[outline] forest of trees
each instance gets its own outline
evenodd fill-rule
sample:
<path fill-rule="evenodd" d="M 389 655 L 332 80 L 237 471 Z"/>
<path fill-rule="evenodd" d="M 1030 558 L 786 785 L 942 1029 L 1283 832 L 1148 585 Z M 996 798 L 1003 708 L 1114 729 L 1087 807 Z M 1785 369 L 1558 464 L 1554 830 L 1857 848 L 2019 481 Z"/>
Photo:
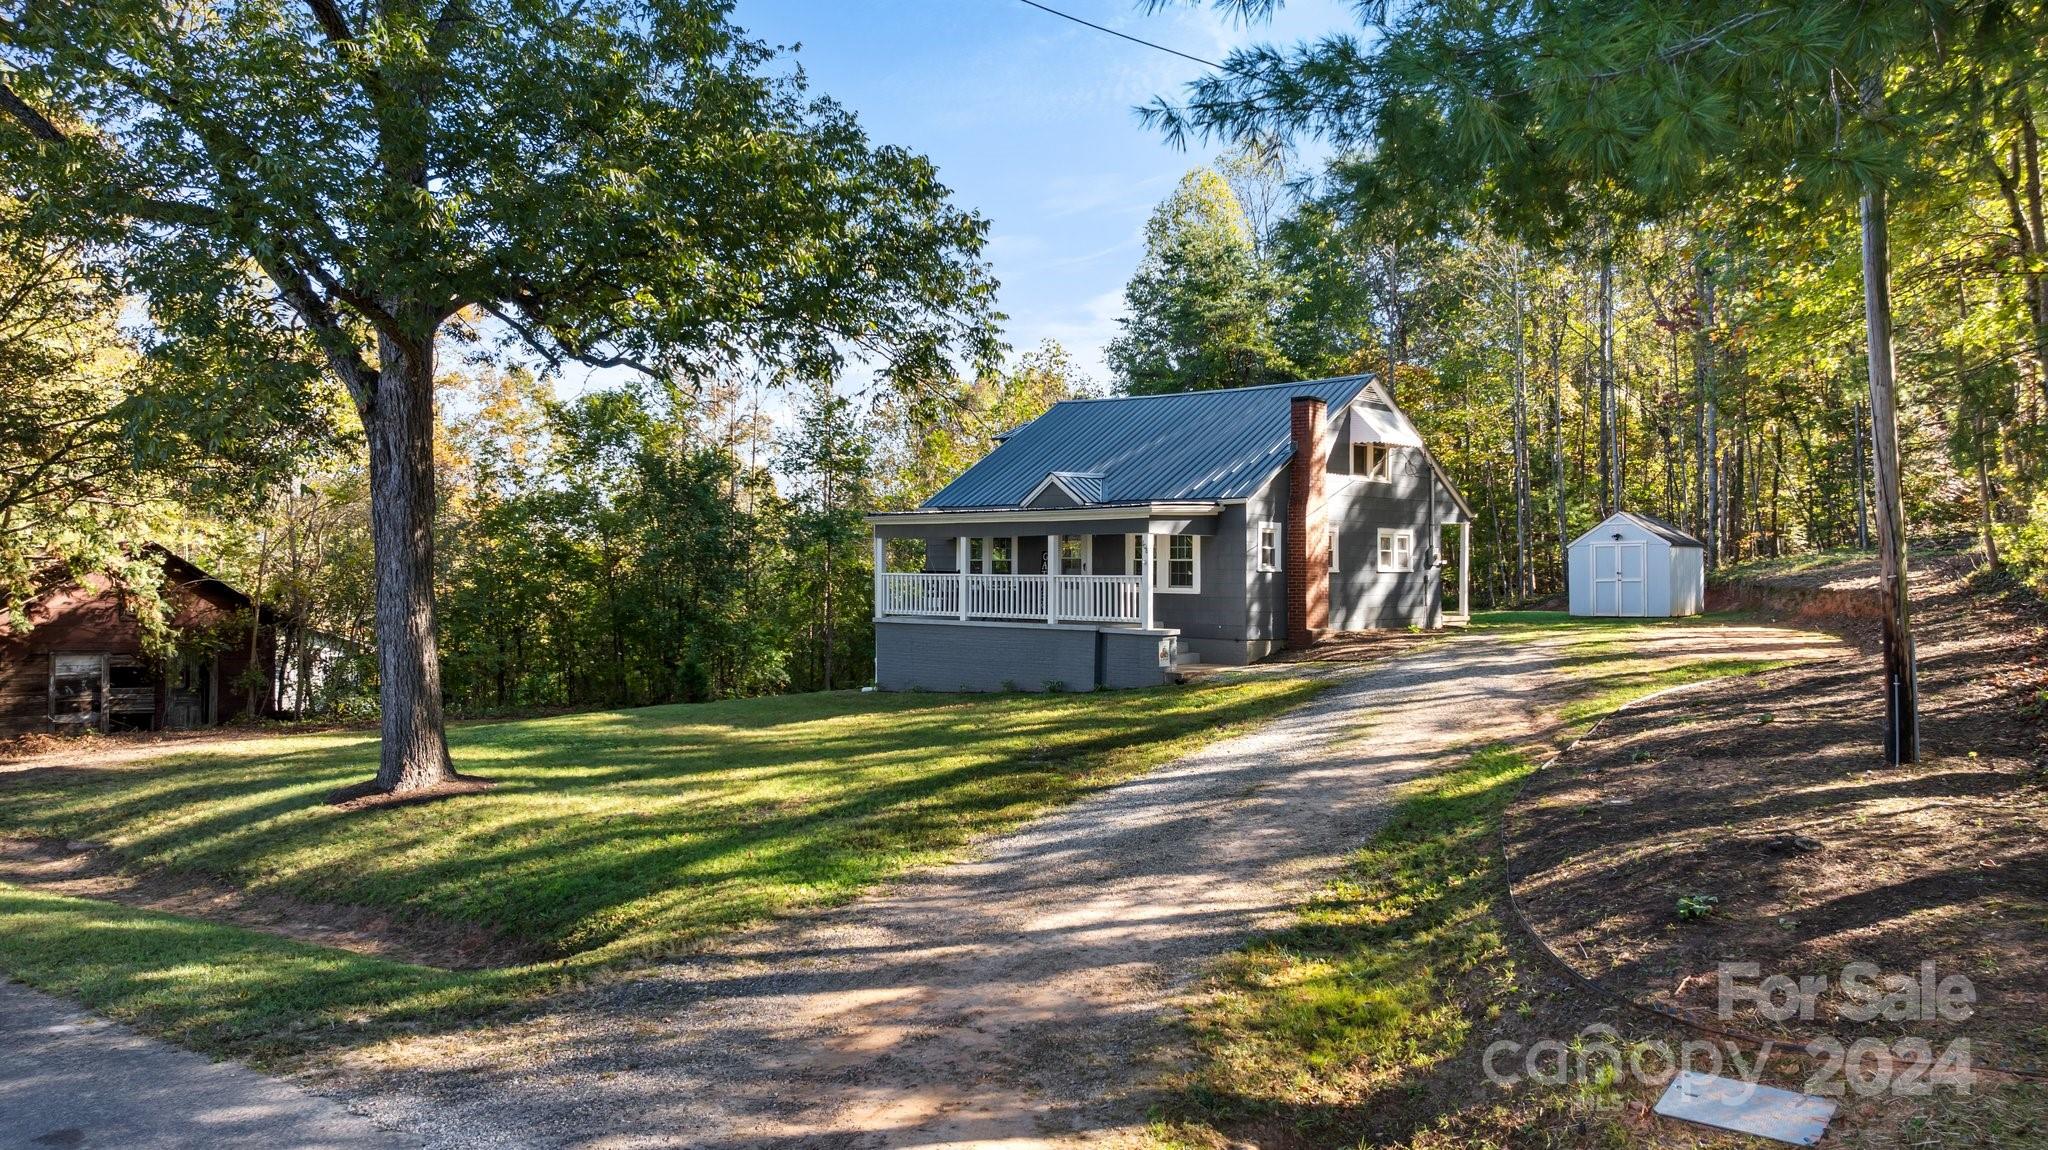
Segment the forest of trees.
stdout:
<path fill-rule="evenodd" d="M 1148 224 L 1146 254 L 1126 297 L 1131 316 L 1110 352 L 1122 388 L 1135 392 L 1239 385 L 1360 371 L 1384 374 L 1476 511 L 1474 597 L 1491 606 L 1561 593 L 1563 545 L 1616 505 L 1656 515 L 1695 532 L 1718 564 L 1872 544 L 1871 454 L 1856 221 L 1852 214 L 1801 210 L 1759 216 L 1725 204 L 1681 221 L 1641 222 L 1607 247 L 1534 251 L 1483 228 L 1421 232 L 1375 214 L 1351 216 L 1340 173 L 1292 173 L 1274 149 L 1251 147 L 1189 174 Z M 2025 267 L 2033 243 L 2028 204 L 2039 205 L 2016 123 L 2006 162 L 2019 155 L 2021 215 L 2008 214 L 1996 172 L 1987 161 L 1929 187 L 1925 200 L 1894 206 L 1905 494 L 1910 527 L 1920 537 L 1974 536 L 1991 562 L 2043 574 L 2048 400 Z M 1603 269 L 1611 297 L 1611 335 L 1602 343 Z"/>
<path fill-rule="evenodd" d="M 1479 606 L 1535 601 L 1561 591 L 1562 543 L 1617 505 L 1662 516 L 1701 535 L 1715 564 L 1879 543 L 1886 419 L 1872 419 L 1867 260 L 1887 238 L 1904 516 L 1913 536 L 1973 539 L 1989 567 L 2048 583 L 2048 210 L 2040 159 L 2043 15 L 2032 5 L 1670 5 L 1388 6 L 1381 27 L 1292 48 L 1255 48 L 1146 114 L 1157 131 L 1227 144 L 1152 213 L 1105 380 L 1088 379 L 1059 346 L 1002 350 L 982 219 L 954 205 L 922 156 L 869 142 L 849 113 L 784 77 L 717 5 L 686 4 L 650 24 L 622 0 L 602 5 L 489 6 L 494 19 L 437 24 L 400 5 L 374 38 L 333 7 L 225 6 L 247 25 L 189 28 L 138 2 L 132 18 L 72 27 L 61 4 L 0 29 L 0 595 L 13 611 L 56 573 L 134 563 L 138 540 L 157 539 L 246 588 L 285 621 L 287 680 L 305 677 L 315 637 L 344 655 L 311 711 L 384 714 L 389 784 L 433 775 L 441 704 L 457 712 L 662 702 L 856 685 L 870 676 L 868 510 L 912 506 L 1055 400 L 1105 389 L 1139 394 L 1371 371 L 1385 376 L 1477 513 L 1473 575 Z M 562 50 L 536 73 L 519 47 L 537 20 Z M 474 131 L 481 101 L 535 109 Z M 563 384 L 578 364 L 603 370 L 574 395 Z M 1270 5 L 1225 0 L 1251 19 Z"/>

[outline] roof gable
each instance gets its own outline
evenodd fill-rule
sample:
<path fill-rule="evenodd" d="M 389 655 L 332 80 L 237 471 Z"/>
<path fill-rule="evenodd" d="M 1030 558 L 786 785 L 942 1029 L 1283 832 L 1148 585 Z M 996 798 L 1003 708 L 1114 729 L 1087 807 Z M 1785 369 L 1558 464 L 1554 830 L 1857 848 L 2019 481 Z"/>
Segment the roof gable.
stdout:
<path fill-rule="evenodd" d="M 1600 532 L 1609 524 L 1619 520 L 1624 521 L 1672 546 L 1704 549 L 1704 543 L 1676 526 L 1658 518 L 1635 512 L 1617 511 L 1607 516 L 1572 541 L 1570 546 L 1575 546 Z"/>
<path fill-rule="evenodd" d="M 1039 507 L 1066 507 L 1083 506 L 1102 503 L 1103 475 L 1098 473 L 1060 472 L 1056 471 L 1048 474 L 1023 501 L 1024 506 Z"/>
<path fill-rule="evenodd" d="M 1349 404 L 1368 384 L 1368 376 L 1351 376 L 1325 380 L 1163 395 L 1063 401 L 1032 422 L 1011 432 L 1002 444 L 922 505 L 928 509 L 1023 507 L 1053 475 L 1095 478 L 1064 481 L 1069 493 L 1082 503 L 1119 503 L 1245 499 L 1252 495 L 1291 458 L 1290 405 L 1295 396 L 1314 396 L 1334 410 Z"/>

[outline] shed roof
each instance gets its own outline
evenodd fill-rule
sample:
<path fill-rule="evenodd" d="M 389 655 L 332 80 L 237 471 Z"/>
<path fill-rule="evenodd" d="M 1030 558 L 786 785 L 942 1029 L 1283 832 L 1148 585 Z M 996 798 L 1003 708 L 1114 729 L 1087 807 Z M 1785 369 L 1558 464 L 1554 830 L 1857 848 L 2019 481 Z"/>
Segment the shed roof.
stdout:
<path fill-rule="evenodd" d="M 1673 546 L 1704 549 L 1704 543 L 1676 526 L 1659 518 L 1636 512 L 1618 511 L 1603 519 L 1572 542 L 1574 546 L 1599 531 L 1602 526 L 1616 519 L 1624 519 Z"/>
<path fill-rule="evenodd" d="M 1314 396 L 1333 409 L 1348 404 L 1368 385 L 1369 376 L 1357 375 L 1322 380 L 1207 391 L 1060 402 L 1032 422 L 1009 433 L 1000 446 L 924 503 L 926 509 L 1018 507 L 1052 473 L 1102 476 L 1092 501 L 1106 503 L 1249 499 L 1291 457 L 1290 406 L 1295 396 Z"/>

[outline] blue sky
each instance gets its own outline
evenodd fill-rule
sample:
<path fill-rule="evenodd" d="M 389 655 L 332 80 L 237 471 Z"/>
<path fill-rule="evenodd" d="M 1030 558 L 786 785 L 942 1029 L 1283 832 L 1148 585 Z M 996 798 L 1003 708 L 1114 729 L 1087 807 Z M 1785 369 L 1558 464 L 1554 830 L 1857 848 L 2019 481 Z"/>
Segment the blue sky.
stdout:
<path fill-rule="evenodd" d="M 1066 345 L 1086 372 L 1106 384 L 1101 346 L 1115 334 L 1123 286 L 1139 258 L 1144 218 L 1187 169 L 1209 160 L 1215 149 L 1198 143 L 1179 151 L 1138 123 L 1131 109 L 1157 95 L 1176 96 L 1201 66 L 1058 19 L 1013 0 L 738 0 L 735 21 L 769 43 L 802 46 L 796 57 L 814 86 L 856 112 L 874 140 L 906 146 L 932 157 L 959 204 L 981 212 L 992 224 L 987 256 L 1000 282 L 1009 341 L 1020 351 L 1051 337 Z M 1204 58 L 1218 59 L 1234 45 L 1258 41 L 1289 42 L 1356 25 L 1347 6 L 1334 0 L 1289 0 L 1272 23 L 1245 28 L 1205 7 L 1144 14 L 1135 0 L 1048 0 L 1055 8 Z"/>

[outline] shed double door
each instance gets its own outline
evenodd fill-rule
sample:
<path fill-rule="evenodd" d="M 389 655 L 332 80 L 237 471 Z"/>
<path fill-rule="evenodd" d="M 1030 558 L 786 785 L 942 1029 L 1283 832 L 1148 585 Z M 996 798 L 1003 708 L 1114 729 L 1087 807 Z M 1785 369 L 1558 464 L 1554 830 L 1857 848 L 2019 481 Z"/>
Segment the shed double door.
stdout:
<path fill-rule="evenodd" d="M 1641 617 L 1647 615 L 1646 545 L 1640 542 L 1593 543 L 1591 550 L 1593 614 L 1601 616 Z"/>

